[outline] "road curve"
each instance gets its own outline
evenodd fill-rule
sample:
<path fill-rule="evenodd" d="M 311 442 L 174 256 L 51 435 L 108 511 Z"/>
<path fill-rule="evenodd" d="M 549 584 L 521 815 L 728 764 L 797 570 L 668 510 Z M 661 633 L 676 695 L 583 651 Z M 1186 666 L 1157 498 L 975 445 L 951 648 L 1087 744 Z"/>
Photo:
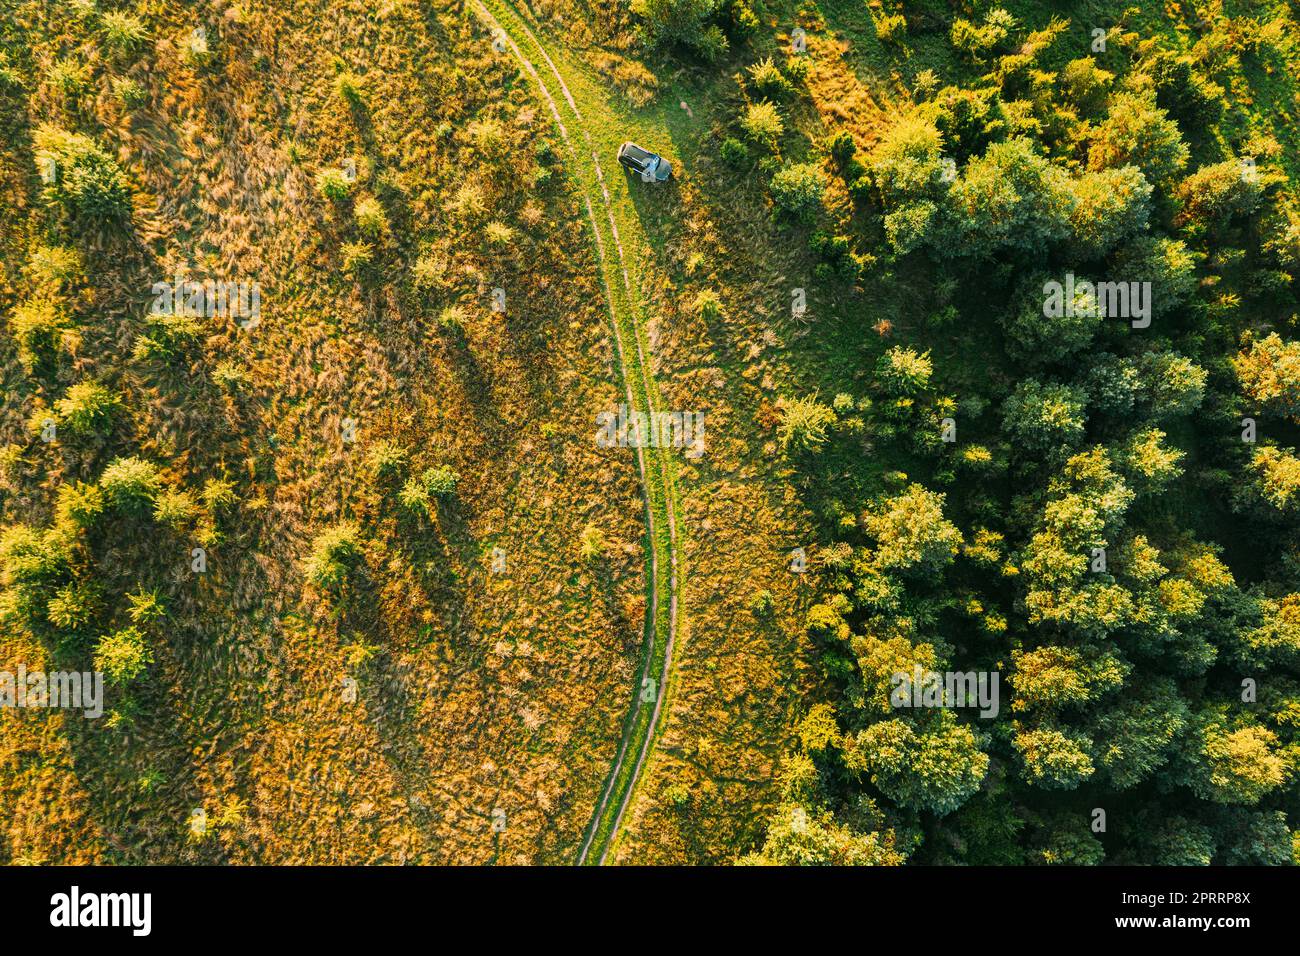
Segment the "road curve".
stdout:
<path fill-rule="evenodd" d="M 649 592 L 644 660 L 618 749 L 575 862 L 581 865 L 592 862 L 592 847 L 597 847 L 596 864 L 606 863 L 654 743 L 668 693 L 678 621 L 678 561 L 675 486 L 665 451 L 657 449 L 649 456 L 644 448 L 635 449 L 646 512 Z M 582 136 L 599 189 L 599 201 L 605 211 L 628 314 L 634 349 L 629 357 L 608 272 L 611 265 L 592 201 L 590 184 L 583 183 L 583 199 L 592 228 L 628 406 L 656 413 L 656 390 L 642 343 L 635 307 L 639 297 L 630 278 L 608 188 L 580 110 L 558 67 L 538 38 L 506 0 L 491 0 L 507 17 L 504 25 L 482 0 L 473 0 L 474 11 L 492 32 L 499 51 L 503 43 L 531 77 L 548 106 L 578 172 L 585 165 L 548 84 L 521 46 L 521 42 L 538 51 L 571 113 L 574 129 Z M 642 692 L 661 646 L 662 660 L 649 721 L 641 721 Z M 663 644 L 657 645 L 660 630 L 659 571 L 665 556 L 669 572 L 667 587 L 668 614 Z M 667 542 L 660 538 L 656 515 L 656 500 L 661 501 Z M 624 773 L 629 753 L 636 753 L 630 776 Z M 657 467 L 648 467 L 647 458 L 654 457 Z M 601 825 L 612 815 L 612 822 L 607 828 Z M 643 402 L 636 401 L 638 390 L 643 394 Z"/>

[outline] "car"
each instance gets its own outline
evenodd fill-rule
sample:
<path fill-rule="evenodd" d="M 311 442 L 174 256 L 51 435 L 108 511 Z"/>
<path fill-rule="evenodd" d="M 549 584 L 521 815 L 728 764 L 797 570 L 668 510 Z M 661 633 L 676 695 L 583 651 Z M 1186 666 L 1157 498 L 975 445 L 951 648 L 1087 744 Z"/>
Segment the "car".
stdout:
<path fill-rule="evenodd" d="M 617 156 L 619 163 L 632 172 L 637 174 L 645 181 L 664 182 L 670 178 L 672 171 L 671 163 L 657 154 L 644 149 L 629 141 L 623 143 L 619 148 Z"/>

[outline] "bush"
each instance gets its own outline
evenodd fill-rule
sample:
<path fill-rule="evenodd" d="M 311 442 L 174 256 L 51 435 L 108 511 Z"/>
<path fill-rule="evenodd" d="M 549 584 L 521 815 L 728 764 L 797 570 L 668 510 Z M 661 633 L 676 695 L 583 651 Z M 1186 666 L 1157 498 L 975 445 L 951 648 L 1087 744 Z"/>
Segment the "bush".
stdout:
<path fill-rule="evenodd" d="M 133 625 L 101 637 L 94 652 L 93 661 L 95 670 L 103 672 L 107 681 L 114 685 L 126 684 L 140 676 L 153 661 L 153 654 L 147 644 L 145 634 Z"/>
<path fill-rule="evenodd" d="M 457 473 L 448 466 L 438 466 L 425 471 L 422 477 L 422 481 L 430 494 L 442 496 L 449 496 L 455 493 L 459 477 Z"/>
<path fill-rule="evenodd" d="M 354 210 L 354 218 L 359 232 L 367 239 L 375 241 L 381 241 L 389 229 L 389 223 L 385 212 L 382 206 L 376 198 L 368 196 L 356 203 Z"/>
<path fill-rule="evenodd" d="M 749 105 L 741 122 L 742 127 L 750 139 L 769 150 L 775 150 L 778 141 L 784 130 L 784 125 L 777 107 L 768 100 Z"/>
<path fill-rule="evenodd" d="M 396 479 L 406 468 L 408 457 L 406 450 L 396 442 L 385 440 L 379 442 L 369 451 L 366 462 L 368 470 L 375 479 L 385 481 Z"/>
<path fill-rule="evenodd" d="M 141 513 L 154 503 L 162 487 L 162 477 L 156 465 L 135 457 L 129 457 L 115 460 L 106 467 L 99 480 L 99 486 L 104 495 L 106 503 L 111 507 L 127 513 Z"/>
<path fill-rule="evenodd" d="M 740 140 L 729 137 L 723 141 L 720 150 L 720 156 L 723 161 L 734 167 L 744 166 L 749 160 L 748 148 Z"/>
<path fill-rule="evenodd" d="M 748 66 L 747 71 L 750 78 L 750 85 L 762 96 L 780 97 L 791 93 L 793 88 L 789 81 L 770 57 Z"/>
<path fill-rule="evenodd" d="M 875 16 L 875 28 L 877 36 L 882 43 L 891 43 L 898 42 L 907 32 L 907 23 L 905 18 L 902 14 L 886 15 Z"/>
<path fill-rule="evenodd" d="M 185 530 L 198 514 L 199 506 L 191 492 L 178 489 L 167 489 L 160 493 L 155 501 L 154 512 L 154 520 L 179 532 Z"/>
<path fill-rule="evenodd" d="M 693 310 L 697 316 L 706 321 L 715 321 L 723 315 L 723 309 L 721 300 L 716 291 L 709 289 L 704 289 L 696 297 L 693 304 Z"/>
<path fill-rule="evenodd" d="M 606 546 L 605 538 L 598 528 L 592 524 L 587 524 L 583 529 L 580 540 L 580 555 L 583 561 L 593 562 L 604 553 Z"/>
<path fill-rule="evenodd" d="M 112 85 L 114 94 L 123 107 L 128 110 L 138 109 L 146 104 L 148 100 L 148 95 L 145 89 L 135 80 L 128 78 L 114 78 Z"/>
<path fill-rule="evenodd" d="M 34 372 L 39 367 L 53 362 L 67 333 L 71 331 L 71 322 L 62 306 L 51 298 L 36 298 L 17 305 L 9 319 L 10 331 L 18 347 L 19 359 L 28 372 Z"/>
<path fill-rule="evenodd" d="M 361 109 L 365 108 L 364 85 L 361 77 L 350 71 L 342 71 L 335 77 L 334 88 L 336 93 L 350 108 Z"/>
<path fill-rule="evenodd" d="M 88 137 L 43 124 L 33 136 L 37 163 L 43 175 L 51 180 L 45 184 L 42 195 L 47 204 L 62 206 L 67 213 L 101 225 L 120 225 L 131 218 L 131 196 L 124 172 L 114 160 Z"/>
<path fill-rule="evenodd" d="M 148 32 L 143 22 L 133 15 L 116 11 L 103 13 L 101 21 L 105 47 L 114 55 L 125 57 L 135 54 L 148 40 Z"/>
<path fill-rule="evenodd" d="M 825 186 L 823 174 L 817 166 L 805 163 L 785 166 L 774 175 L 771 184 L 772 197 L 778 209 L 803 221 L 811 220 L 821 201 Z"/>
<path fill-rule="evenodd" d="M 317 587 L 329 590 L 335 590 L 345 583 L 351 572 L 361 561 L 363 555 L 357 526 L 347 523 L 340 523 L 323 530 L 314 540 L 304 568 L 308 580 Z"/>
<path fill-rule="evenodd" d="M 316 183 L 318 194 L 324 199 L 333 203 L 341 203 L 347 200 L 351 195 L 355 185 L 354 180 L 349 178 L 342 169 L 330 168 L 318 172 Z"/>
<path fill-rule="evenodd" d="M 63 484 L 59 486 L 56 508 L 56 520 L 60 525 L 69 526 L 80 531 L 87 531 L 95 526 L 105 507 L 104 495 L 98 486 L 77 482 Z"/>
<path fill-rule="evenodd" d="M 851 133 L 845 129 L 834 134 L 828 141 L 827 146 L 829 153 L 836 163 L 845 166 L 854 156 L 856 152 L 856 144 Z M 862 174 L 865 170 L 859 170 L 858 175 Z"/>
<path fill-rule="evenodd" d="M 368 242 L 347 242 L 340 247 L 341 263 L 343 272 L 355 280 L 363 278 L 370 270 L 374 262 L 374 247 Z"/>
<path fill-rule="evenodd" d="M 54 406 L 60 426 L 68 433 L 80 437 L 95 435 L 104 436 L 110 431 L 115 417 L 122 407 L 120 399 L 101 384 L 91 381 L 77 383 L 70 387 L 65 397 L 56 401 Z"/>
<path fill-rule="evenodd" d="M 778 425 L 778 439 L 783 449 L 816 450 L 825 442 L 828 427 L 836 421 L 836 415 L 832 409 L 818 401 L 816 395 L 805 398 L 784 399 L 781 409 L 781 419 Z"/>

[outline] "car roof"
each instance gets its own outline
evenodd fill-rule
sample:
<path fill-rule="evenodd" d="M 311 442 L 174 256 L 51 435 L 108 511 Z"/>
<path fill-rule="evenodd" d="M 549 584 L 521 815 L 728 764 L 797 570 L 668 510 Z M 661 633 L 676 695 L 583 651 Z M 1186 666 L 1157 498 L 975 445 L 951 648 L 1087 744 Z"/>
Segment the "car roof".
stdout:
<path fill-rule="evenodd" d="M 631 142 L 624 143 L 624 153 L 634 159 L 642 161 L 647 161 L 651 159 L 656 158 L 654 154 L 642 148 Z"/>

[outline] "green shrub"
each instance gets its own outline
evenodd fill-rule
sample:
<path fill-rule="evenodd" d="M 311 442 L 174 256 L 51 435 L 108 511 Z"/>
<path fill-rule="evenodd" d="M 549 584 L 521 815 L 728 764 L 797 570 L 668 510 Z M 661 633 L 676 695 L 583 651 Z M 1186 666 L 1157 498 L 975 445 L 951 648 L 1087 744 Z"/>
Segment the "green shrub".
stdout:
<path fill-rule="evenodd" d="M 363 556 L 358 529 L 354 524 L 340 523 L 323 530 L 314 540 L 304 568 L 308 580 L 319 588 L 336 590 L 345 583 L 354 568 L 360 564 Z"/>
<path fill-rule="evenodd" d="M 201 495 L 204 504 L 209 513 L 215 516 L 223 513 L 229 509 L 236 503 L 237 499 L 234 483 L 225 478 L 212 478 L 205 481 Z"/>
<path fill-rule="evenodd" d="M 764 100 L 749 105 L 741 122 L 742 127 L 749 138 L 769 150 L 774 150 L 780 137 L 784 131 L 784 124 L 776 105 L 769 101 Z"/>
<path fill-rule="evenodd" d="M 42 294 L 52 296 L 62 292 L 84 277 L 84 265 L 81 255 L 74 249 L 64 246 L 52 246 L 40 245 L 35 248 L 23 270 L 24 277 Z"/>
<path fill-rule="evenodd" d="M 37 164 L 43 176 L 52 179 L 44 185 L 42 196 L 47 204 L 61 206 L 70 214 L 98 224 L 119 225 L 130 219 L 131 211 L 131 196 L 124 172 L 114 160 L 88 137 L 43 124 L 33 136 Z"/>
<path fill-rule="evenodd" d="M 162 487 L 162 477 L 156 465 L 135 457 L 115 459 L 106 467 L 99 480 L 99 486 L 104 495 L 106 503 L 111 507 L 127 513 L 141 513 L 154 503 Z"/>
<path fill-rule="evenodd" d="M 361 77 L 350 71 L 342 71 L 335 77 L 334 88 L 336 93 L 350 108 L 361 109 L 365 108 L 364 82 Z"/>
<path fill-rule="evenodd" d="M 128 606 L 128 615 L 134 624 L 145 626 L 150 625 L 165 618 L 166 614 L 166 606 L 155 590 L 141 590 L 126 595 Z"/>
<path fill-rule="evenodd" d="M 71 331 L 72 324 L 68 315 L 61 305 L 52 298 L 34 298 L 21 303 L 15 307 L 9 319 L 10 331 L 18 348 L 19 358 L 29 373 L 55 360 L 66 335 Z"/>
<path fill-rule="evenodd" d="M 750 78 L 750 84 L 760 95 L 778 97 L 790 94 L 793 89 L 789 81 L 775 64 L 772 58 L 768 57 L 748 67 L 747 72 Z"/>
<path fill-rule="evenodd" d="M 341 203 L 347 200 L 351 195 L 356 184 L 342 169 L 334 168 L 327 168 L 318 173 L 316 181 L 317 192 L 325 200 L 334 203 Z"/>
<path fill-rule="evenodd" d="M 103 13 L 101 20 L 101 26 L 105 46 L 112 55 L 128 57 L 139 51 L 148 40 L 148 31 L 143 22 L 135 16 L 117 11 Z"/>
<path fill-rule="evenodd" d="M 54 406 L 60 427 L 66 432 L 76 437 L 105 436 L 111 429 L 115 418 L 122 408 L 122 403 L 118 396 L 97 382 L 85 381 L 71 386 L 64 397 L 55 402 Z"/>
<path fill-rule="evenodd" d="M 749 162 L 749 152 L 744 143 L 737 139 L 730 137 L 723 141 L 720 150 L 720 155 L 723 161 L 735 167 L 741 166 Z"/>
<path fill-rule="evenodd" d="M 63 631 L 74 632 L 84 630 L 92 623 L 100 607 L 100 598 L 98 589 L 93 585 L 74 582 L 60 589 L 48 603 L 46 617 L 50 624 Z"/>
<path fill-rule="evenodd" d="M 422 481 L 430 494 L 448 496 L 455 493 L 459 477 L 457 473 L 447 465 L 431 468 L 425 471 L 422 477 Z"/>
<path fill-rule="evenodd" d="M 907 24 L 906 19 L 902 14 L 886 15 L 882 14 L 875 17 L 875 28 L 877 36 L 882 43 L 891 43 L 898 42 L 907 32 Z"/>
<path fill-rule="evenodd" d="M 381 204 L 375 197 L 367 196 L 356 203 L 354 210 L 354 218 L 359 232 L 368 240 L 379 241 L 387 234 L 389 227 L 389 222 L 386 214 Z"/>
<path fill-rule="evenodd" d="M 605 552 L 606 544 L 604 536 L 596 526 L 589 523 L 583 529 L 580 539 L 580 557 L 584 562 L 593 562 Z"/>
<path fill-rule="evenodd" d="M 706 321 L 715 321 L 723 316 L 723 309 L 721 300 L 717 292 L 711 289 L 705 289 L 698 293 L 693 303 L 693 310 L 695 314 Z"/>
<path fill-rule="evenodd" d="M 818 401 L 815 394 L 807 398 L 784 399 L 781 408 L 781 417 L 777 433 L 782 449 L 815 450 L 825 442 L 828 427 L 836 421 L 836 415 L 832 409 Z"/>
<path fill-rule="evenodd" d="M 105 508 L 104 494 L 97 485 L 87 484 L 80 482 L 69 482 L 59 485 L 55 512 L 57 521 L 62 525 L 69 526 L 79 531 L 88 531 L 96 525 Z"/>
<path fill-rule="evenodd" d="M 825 181 L 821 171 L 816 165 L 804 163 L 785 166 L 774 175 L 771 184 L 772 197 L 778 209 L 800 220 L 809 221 L 820 204 L 825 187 Z"/>
<path fill-rule="evenodd" d="M 109 684 L 121 686 L 138 678 L 153 661 L 153 654 L 147 643 L 144 633 L 133 625 L 101 637 L 94 652 L 93 660 L 95 670 L 103 672 Z"/>
<path fill-rule="evenodd" d="M 89 67 L 70 58 L 64 58 L 54 63 L 46 72 L 46 83 L 66 98 L 76 98 L 88 89 L 91 77 Z"/>
<path fill-rule="evenodd" d="M 748 603 L 749 610 L 757 617 L 768 617 L 772 614 L 775 604 L 773 595 L 770 590 L 763 589 L 756 592 L 750 599 Z"/>
<path fill-rule="evenodd" d="M 199 513 L 199 506 L 192 492 L 179 489 L 168 489 L 161 492 L 156 499 L 154 509 L 154 520 L 179 532 L 185 530 Z"/>
<path fill-rule="evenodd" d="M 342 270 L 352 278 L 358 280 L 364 277 L 371 269 L 374 263 L 374 248 L 370 243 L 362 242 L 349 242 L 343 244 L 340 249 Z"/>
<path fill-rule="evenodd" d="M 405 509 L 422 516 L 429 516 L 431 509 L 429 491 L 422 479 L 417 477 L 413 477 L 407 480 L 399 492 L 398 498 L 399 502 Z"/>
<path fill-rule="evenodd" d="M 382 440 L 374 445 L 368 453 L 366 462 L 368 470 L 376 480 L 387 481 L 397 478 L 406 468 L 408 457 L 407 451 L 397 443 L 389 440 Z"/>
<path fill-rule="evenodd" d="M 135 80 L 128 78 L 114 78 L 112 85 L 114 94 L 123 107 L 128 110 L 135 110 L 140 108 L 148 102 L 148 95 L 146 90 Z"/>

